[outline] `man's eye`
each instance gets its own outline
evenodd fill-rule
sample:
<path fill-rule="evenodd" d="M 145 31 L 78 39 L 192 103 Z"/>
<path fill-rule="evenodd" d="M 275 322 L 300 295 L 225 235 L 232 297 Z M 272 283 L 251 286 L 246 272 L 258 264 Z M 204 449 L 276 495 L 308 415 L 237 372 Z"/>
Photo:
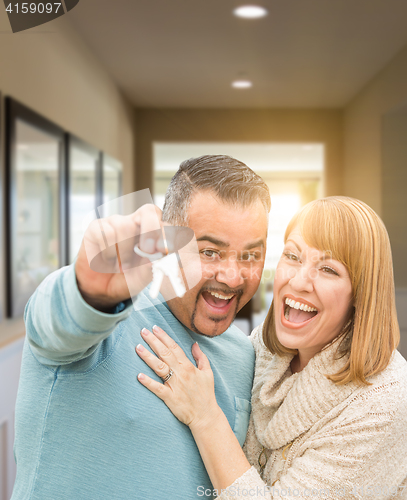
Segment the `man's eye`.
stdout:
<path fill-rule="evenodd" d="M 241 258 L 243 261 L 247 262 L 251 262 L 255 261 L 260 260 L 260 254 L 256 253 L 251 253 L 247 254 L 243 254 Z"/>
<path fill-rule="evenodd" d="M 201 250 L 201 254 L 210 259 L 214 259 L 218 254 L 218 253 L 212 250 L 205 249 L 207 250 Z"/>

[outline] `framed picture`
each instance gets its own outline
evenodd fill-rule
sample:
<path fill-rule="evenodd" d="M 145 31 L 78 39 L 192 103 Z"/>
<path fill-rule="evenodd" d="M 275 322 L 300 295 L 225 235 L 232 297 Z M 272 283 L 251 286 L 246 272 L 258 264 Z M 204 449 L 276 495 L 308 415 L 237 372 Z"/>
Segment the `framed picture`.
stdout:
<path fill-rule="evenodd" d="M 117 214 L 123 215 L 122 196 L 123 195 L 122 188 L 122 164 L 117 160 L 102 152 L 101 157 L 101 163 L 102 167 L 101 170 L 102 177 L 101 181 L 102 203 L 98 205 L 98 216 L 102 218 Z"/>
<path fill-rule="evenodd" d="M 1 242 L 0 247 L 0 322 L 3 320 L 5 308 L 5 295 L 4 262 L 4 255 L 5 247 L 4 249 L 3 226 L 3 203 L 0 203 L 0 232 L 2 244 Z M 3 176 L 3 149 L 1 123 L 0 119 L 0 200 L 3 200 L 4 193 Z M 3 106 L 3 100 L 1 92 L 0 94 L 0 116 L 2 116 Z"/>
<path fill-rule="evenodd" d="M 86 215 L 93 211 L 94 212 L 98 206 L 102 204 L 102 190 L 101 157 L 100 151 L 73 135 L 69 134 L 67 138 L 67 155 L 68 175 L 67 180 L 68 184 L 67 223 L 68 230 L 67 237 L 68 242 L 67 246 L 68 258 L 67 263 L 72 263 L 75 259 L 80 248 L 84 232 L 84 220 Z"/>
<path fill-rule="evenodd" d="M 6 199 L 8 216 L 6 223 L 7 277 L 7 315 L 13 318 L 21 316 L 28 299 L 44 278 L 65 263 L 65 223 L 64 202 L 66 197 L 64 164 L 65 150 L 64 131 L 50 121 L 11 98 L 5 100 L 6 108 Z"/>

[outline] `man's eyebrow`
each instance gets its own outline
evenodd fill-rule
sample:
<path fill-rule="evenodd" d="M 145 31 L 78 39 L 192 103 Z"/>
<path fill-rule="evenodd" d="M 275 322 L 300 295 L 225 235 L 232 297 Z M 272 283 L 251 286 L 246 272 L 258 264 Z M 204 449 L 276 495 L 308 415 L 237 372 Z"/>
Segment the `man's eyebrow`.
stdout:
<path fill-rule="evenodd" d="M 224 248 L 226 248 L 230 246 L 230 244 L 209 235 L 204 235 L 198 238 L 197 237 L 197 241 L 208 241 L 219 247 Z M 262 247 L 264 247 L 264 241 L 265 240 L 261 239 L 254 242 L 247 244 L 244 248 L 244 250 L 249 250 L 253 248 Z"/>
<path fill-rule="evenodd" d="M 197 237 L 197 241 L 208 241 L 219 247 L 225 248 L 230 246 L 229 243 L 227 243 L 209 235 L 204 235 L 198 238 Z"/>
<path fill-rule="evenodd" d="M 249 250 L 253 248 L 262 247 L 264 247 L 264 241 L 265 240 L 261 239 L 257 241 L 256 241 L 245 246 L 244 250 Z"/>

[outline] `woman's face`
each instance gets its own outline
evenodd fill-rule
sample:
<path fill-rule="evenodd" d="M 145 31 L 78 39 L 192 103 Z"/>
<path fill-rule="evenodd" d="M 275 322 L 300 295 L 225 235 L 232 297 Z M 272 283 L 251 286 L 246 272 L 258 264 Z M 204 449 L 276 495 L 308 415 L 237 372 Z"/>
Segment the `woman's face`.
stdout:
<path fill-rule="evenodd" d="M 344 265 L 323 252 L 307 245 L 302 237 L 297 226 L 289 235 L 277 268 L 274 284 L 274 293 L 275 321 L 277 337 L 281 344 L 288 348 L 294 348 L 299 350 L 300 356 L 308 360 L 318 352 L 338 335 L 349 318 L 352 305 L 352 287 L 348 271 Z"/>

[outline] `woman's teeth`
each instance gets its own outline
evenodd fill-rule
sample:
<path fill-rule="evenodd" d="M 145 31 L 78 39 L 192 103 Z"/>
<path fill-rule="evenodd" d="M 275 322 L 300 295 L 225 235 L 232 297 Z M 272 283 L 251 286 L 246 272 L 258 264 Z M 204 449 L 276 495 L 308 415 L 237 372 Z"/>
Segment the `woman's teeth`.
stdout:
<path fill-rule="evenodd" d="M 285 299 L 285 304 L 291 307 L 291 308 L 298 309 L 308 312 L 313 312 L 318 310 L 305 304 L 300 303 L 288 298 Z M 288 310 L 287 308 L 286 313 Z"/>
<path fill-rule="evenodd" d="M 225 300 L 229 300 L 235 295 L 233 294 L 226 296 L 222 295 L 218 293 L 213 292 L 209 292 L 209 293 L 217 298 L 219 298 Z"/>

